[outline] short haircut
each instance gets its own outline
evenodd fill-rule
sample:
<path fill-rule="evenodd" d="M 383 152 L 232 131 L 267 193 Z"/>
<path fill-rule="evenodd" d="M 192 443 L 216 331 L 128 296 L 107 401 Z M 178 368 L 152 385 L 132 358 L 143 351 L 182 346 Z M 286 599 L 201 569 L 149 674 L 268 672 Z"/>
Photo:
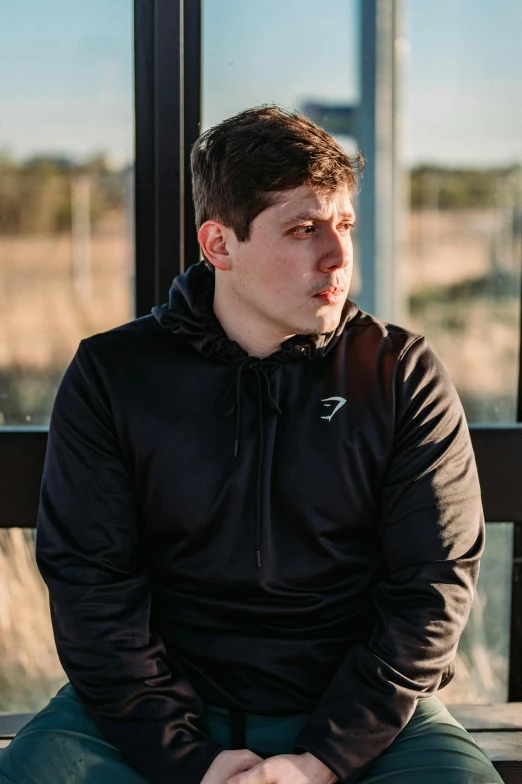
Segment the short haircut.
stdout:
<path fill-rule="evenodd" d="M 274 105 L 265 105 L 243 111 L 204 132 L 193 145 L 191 156 L 192 185 L 197 229 L 207 220 L 216 220 L 231 228 L 240 242 L 248 241 L 252 222 L 258 214 L 275 202 L 277 192 L 305 185 L 331 192 L 346 184 L 352 193 L 356 185 L 356 174 L 362 171 L 364 163 L 361 155 L 349 156 L 331 135 L 300 113 L 288 111 Z"/>

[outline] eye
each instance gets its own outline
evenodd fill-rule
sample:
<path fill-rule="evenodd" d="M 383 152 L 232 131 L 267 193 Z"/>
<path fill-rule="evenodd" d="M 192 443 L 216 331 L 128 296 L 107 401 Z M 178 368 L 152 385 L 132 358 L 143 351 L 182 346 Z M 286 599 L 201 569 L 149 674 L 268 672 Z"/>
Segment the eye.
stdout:
<path fill-rule="evenodd" d="M 315 231 L 315 227 L 314 226 L 310 224 L 311 225 L 307 225 L 296 227 L 293 231 L 293 233 L 297 235 L 304 236 L 308 235 Z"/>
<path fill-rule="evenodd" d="M 355 226 L 355 223 L 350 221 L 343 221 L 341 224 L 342 230 L 347 231 L 354 230 Z"/>

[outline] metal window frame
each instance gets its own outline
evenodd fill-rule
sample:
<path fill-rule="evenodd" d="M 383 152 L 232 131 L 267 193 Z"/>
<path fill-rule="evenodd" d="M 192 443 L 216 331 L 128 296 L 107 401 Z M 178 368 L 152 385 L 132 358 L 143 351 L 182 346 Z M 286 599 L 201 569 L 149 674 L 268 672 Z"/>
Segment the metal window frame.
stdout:
<path fill-rule="evenodd" d="M 198 135 L 200 122 L 201 40 L 201 0 L 134 0 L 135 112 L 135 250 L 136 254 L 135 303 L 136 317 L 148 314 L 152 305 L 165 301 L 172 278 L 184 269 L 186 258 L 191 264 L 199 258 L 190 188 L 185 186 L 189 181 L 189 146 Z M 485 515 L 488 522 L 514 521 L 515 525 L 513 565 L 509 687 L 509 700 L 522 700 L 522 516 L 522 380 L 522 327 L 521 323 L 517 424 L 496 426 L 471 425 L 470 430 L 480 476 Z M 47 437 L 47 428 L 0 428 L 0 528 L 35 526 Z M 371 0 L 376 8 L 396 0 Z M 370 206 L 373 222 L 379 219 L 373 202 Z M 376 40 L 369 46 L 375 54 Z M 375 23 L 368 28 L 377 31 Z"/>
<path fill-rule="evenodd" d="M 166 301 L 169 288 L 174 277 L 185 269 L 186 258 L 192 263 L 200 259 L 190 187 L 185 187 L 190 181 L 190 147 L 199 135 L 201 82 L 201 4 L 199 0 L 135 0 L 135 214 L 136 280 L 135 291 L 136 317 L 147 315 L 153 305 Z"/>

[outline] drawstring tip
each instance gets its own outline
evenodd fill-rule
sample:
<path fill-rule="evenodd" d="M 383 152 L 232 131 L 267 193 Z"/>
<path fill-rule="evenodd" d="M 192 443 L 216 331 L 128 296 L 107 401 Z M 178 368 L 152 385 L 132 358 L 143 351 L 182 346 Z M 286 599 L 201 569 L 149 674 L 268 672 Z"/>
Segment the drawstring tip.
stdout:
<path fill-rule="evenodd" d="M 257 563 L 257 567 L 260 568 L 261 566 L 261 557 L 260 550 L 258 550 L 256 551 Z"/>
<path fill-rule="evenodd" d="M 234 442 L 234 458 L 236 458 L 238 457 L 239 445 L 239 440 L 236 439 Z"/>

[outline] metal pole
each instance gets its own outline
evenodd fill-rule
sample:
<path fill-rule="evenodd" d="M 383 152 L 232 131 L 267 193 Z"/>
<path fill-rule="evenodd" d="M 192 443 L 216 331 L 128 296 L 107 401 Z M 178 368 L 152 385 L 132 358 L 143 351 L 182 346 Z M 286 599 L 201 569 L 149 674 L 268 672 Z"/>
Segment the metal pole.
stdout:
<path fill-rule="evenodd" d="M 181 271 L 181 170 L 182 166 L 181 151 L 183 132 L 181 122 L 182 72 L 181 59 L 183 27 L 181 17 L 182 11 L 181 0 L 155 0 L 156 7 L 155 30 L 155 173 L 157 205 L 155 218 L 156 242 L 154 305 L 165 301 L 173 278 Z"/>
<path fill-rule="evenodd" d="M 362 309 L 388 321 L 400 321 L 404 312 L 404 301 L 397 249 L 398 237 L 397 223 L 402 213 L 403 189 L 398 186 L 397 145 L 397 48 L 395 44 L 398 34 L 399 0 L 361 0 L 361 66 L 362 98 L 358 113 L 358 134 L 359 146 L 367 161 L 358 201 L 360 224 L 359 244 L 362 290 L 357 302 Z"/>
<path fill-rule="evenodd" d="M 81 302 L 87 302 L 91 299 L 92 293 L 91 225 L 91 173 L 72 176 L 70 185 L 71 195 L 71 266 L 72 280 L 76 297 Z"/>
<path fill-rule="evenodd" d="M 518 521 L 514 524 L 512 575 L 511 612 L 510 645 L 508 684 L 508 701 L 518 702 L 522 701 L 522 659 L 521 655 L 522 643 L 522 522 Z"/>
<path fill-rule="evenodd" d="M 182 218 L 181 199 L 181 180 L 183 129 L 181 125 L 182 67 L 181 59 L 183 26 L 181 0 L 135 0 L 135 93 L 136 99 L 135 202 L 136 250 L 136 314 L 140 316 L 149 313 L 152 306 L 166 300 L 172 279 L 181 271 Z"/>
<path fill-rule="evenodd" d="M 182 97 L 184 138 L 183 143 L 183 171 L 184 175 L 182 191 L 182 202 L 184 209 L 182 224 L 184 228 L 181 256 L 182 269 L 186 269 L 190 265 L 198 261 L 200 257 L 200 252 L 195 225 L 195 218 L 190 177 L 190 148 L 200 134 L 201 108 L 201 0 L 183 0 L 183 26 L 184 32 L 183 55 L 183 90 Z"/>
<path fill-rule="evenodd" d="M 511 616 L 509 669 L 508 680 L 508 700 L 517 702 L 522 701 L 522 658 L 521 654 L 522 648 L 522 522 L 520 518 L 513 523 L 514 527 L 512 567 Z M 517 405 L 517 423 L 522 422 L 522 318 L 519 320 L 519 365 Z M 522 241 L 522 223 L 516 224 Z M 521 277 L 520 299 L 522 303 L 522 275 Z M 519 261 L 522 269 L 522 252 Z M 518 179 L 521 187 L 522 179 Z M 522 251 L 522 244 L 518 245 Z M 518 192 L 522 192 L 522 186 Z"/>
<path fill-rule="evenodd" d="M 134 0 L 134 69 L 135 103 L 135 131 L 134 198 L 135 252 L 134 311 L 136 316 L 140 317 L 149 313 L 154 302 L 156 283 L 155 258 L 156 254 L 155 227 L 156 199 L 154 153 L 155 148 L 154 135 L 155 128 L 154 51 L 154 33 L 155 21 L 154 4 L 148 0 Z"/>

